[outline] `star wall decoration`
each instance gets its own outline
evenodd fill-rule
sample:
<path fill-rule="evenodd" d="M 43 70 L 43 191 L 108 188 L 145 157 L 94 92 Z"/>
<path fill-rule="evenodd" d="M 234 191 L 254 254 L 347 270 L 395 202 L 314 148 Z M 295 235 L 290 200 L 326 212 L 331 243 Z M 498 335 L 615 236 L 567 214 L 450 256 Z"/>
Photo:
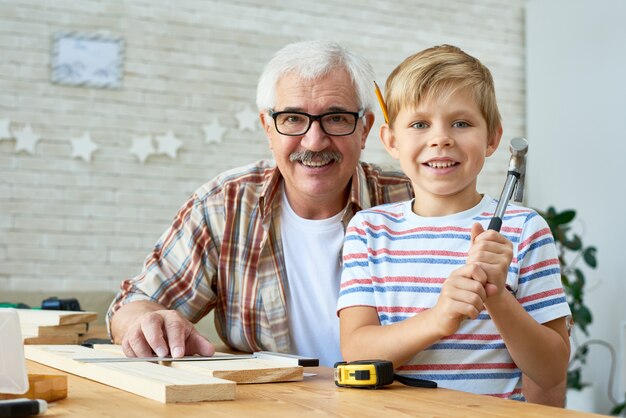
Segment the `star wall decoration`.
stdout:
<path fill-rule="evenodd" d="M 248 106 L 246 108 L 239 112 L 235 114 L 238 121 L 238 125 L 240 130 L 249 130 L 253 132 L 257 130 L 259 126 L 259 117 L 258 113 L 254 111 Z"/>
<path fill-rule="evenodd" d="M 183 142 L 176 138 L 170 129 L 165 135 L 156 136 L 155 138 L 157 143 L 157 152 L 160 154 L 165 154 L 169 156 L 174 159 L 177 157 L 178 149 L 182 146 Z"/>
<path fill-rule="evenodd" d="M 132 145 L 129 151 L 132 154 L 136 155 L 141 163 L 145 163 L 148 157 L 156 152 L 153 146 L 151 136 L 144 136 L 142 137 L 136 137 L 132 139 Z"/>
<path fill-rule="evenodd" d="M 15 150 L 16 152 L 23 151 L 28 152 L 26 153 L 34 154 L 36 146 L 40 139 L 39 135 L 34 133 L 30 124 L 27 124 L 20 130 L 13 132 L 16 139 L 16 145 Z"/>
<path fill-rule="evenodd" d="M 12 139 L 13 137 L 12 133 L 10 131 L 10 125 L 11 121 L 8 119 L 0 119 L 0 140 L 7 139 Z"/>
<path fill-rule="evenodd" d="M 81 158 L 85 161 L 89 162 L 91 161 L 92 153 L 99 148 L 92 140 L 89 133 L 85 132 L 82 137 L 70 139 L 72 146 L 72 158 Z"/>
<path fill-rule="evenodd" d="M 209 125 L 203 125 L 202 129 L 205 135 L 205 143 L 221 143 L 225 132 L 226 128 L 220 125 L 220 124 L 216 117 Z"/>

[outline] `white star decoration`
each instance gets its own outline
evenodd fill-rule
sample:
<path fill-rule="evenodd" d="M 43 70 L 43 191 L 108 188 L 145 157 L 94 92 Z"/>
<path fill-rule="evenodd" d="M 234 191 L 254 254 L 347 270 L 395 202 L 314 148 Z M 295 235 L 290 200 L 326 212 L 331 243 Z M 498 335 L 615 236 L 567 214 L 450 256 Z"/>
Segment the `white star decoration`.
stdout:
<path fill-rule="evenodd" d="M 13 136 L 10 131 L 9 128 L 10 124 L 10 120 L 8 119 L 1 119 L 0 122 L 0 140 L 13 138 Z"/>
<path fill-rule="evenodd" d="M 173 132 L 170 129 L 165 135 L 157 136 L 155 138 L 157 142 L 158 153 L 167 155 L 174 159 L 177 157 L 178 148 L 179 149 L 183 143 L 174 136 Z"/>
<path fill-rule="evenodd" d="M 244 130 L 257 131 L 259 124 L 259 118 L 258 113 L 254 112 L 249 106 L 243 110 L 239 112 L 235 115 L 238 121 L 238 125 L 240 130 Z"/>
<path fill-rule="evenodd" d="M 144 163 L 150 155 L 156 153 L 152 143 L 152 136 L 145 136 L 143 137 L 137 137 L 132 139 L 132 145 L 129 151 L 132 154 L 136 155 L 140 162 Z"/>
<path fill-rule="evenodd" d="M 91 139 L 89 132 L 85 132 L 82 137 L 70 139 L 72 146 L 72 157 L 82 158 L 84 161 L 91 162 L 92 153 L 99 148 Z"/>
<path fill-rule="evenodd" d="M 15 152 L 24 151 L 31 154 L 35 153 L 35 148 L 40 138 L 37 134 L 34 133 L 30 124 L 27 124 L 25 127 L 18 131 L 14 131 L 14 135 L 16 139 L 16 145 Z"/>
<path fill-rule="evenodd" d="M 218 120 L 214 119 L 209 125 L 203 125 L 202 129 L 205 135 L 205 143 L 221 143 L 226 129 L 225 127 L 221 126 Z"/>
<path fill-rule="evenodd" d="M 152 135 L 132 138 L 132 145 L 129 150 L 131 154 L 135 155 L 141 163 L 145 163 L 149 156 L 155 154 L 164 154 L 176 160 L 179 149 L 183 146 L 183 142 L 176 137 L 172 130 L 168 130 L 165 134 L 154 137 L 157 147 L 155 148 Z M 15 152 L 23 151 L 27 153 L 34 154 L 37 145 L 41 137 L 33 131 L 30 124 L 26 124 L 20 130 L 10 129 L 11 121 L 7 119 L 0 119 L 0 141 L 16 138 Z M 81 137 L 68 139 L 72 146 L 72 157 L 82 159 L 87 162 L 92 161 L 92 154 L 100 147 L 91 140 L 90 133 L 86 132 Z M 258 114 L 250 106 L 246 107 L 234 115 L 238 122 L 238 129 L 242 131 L 248 130 L 252 132 L 257 131 L 260 126 Z M 218 144 L 223 142 L 223 138 L 227 128 L 221 125 L 217 117 L 208 124 L 201 126 L 205 136 L 205 144 Z"/>

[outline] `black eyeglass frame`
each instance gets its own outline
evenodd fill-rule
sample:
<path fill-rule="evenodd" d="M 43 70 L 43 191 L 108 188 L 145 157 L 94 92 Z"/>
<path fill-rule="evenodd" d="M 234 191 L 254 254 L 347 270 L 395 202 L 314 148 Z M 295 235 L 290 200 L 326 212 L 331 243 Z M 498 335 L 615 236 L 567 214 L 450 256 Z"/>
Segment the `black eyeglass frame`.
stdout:
<path fill-rule="evenodd" d="M 268 109 L 269 116 L 274 120 L 274 124 L 276 129 L 279 134 L 287 136 L 303 136 L 309 131 L 314 121 L 318 121 L 323 132 L 330 136 L 347 136 L 353 134 L 360 118 L 364 117 L 365 110 L 361 108 L 358 112 L 340 111 L 334 111 L 316 115 L 312 115 L 304 112 L 294 111 L 280 111 L 276 112 L 272 109 Z M 354 125 L 351 131 L 348 133 L 338 135 L 336 134 L 332 134 L 326 131 L 322 122 L 321 123 L 322 118 L 330 115 L 334 115 L 337 114 L 348 114 L 355 117 Z M 296 134 L 288 134 L 282 133 L 278 127 L 277 121 L 277 117 L 283 114 L 295 114 L 305 116 L 308 118 L 309 124 L 304 132 Z"/>

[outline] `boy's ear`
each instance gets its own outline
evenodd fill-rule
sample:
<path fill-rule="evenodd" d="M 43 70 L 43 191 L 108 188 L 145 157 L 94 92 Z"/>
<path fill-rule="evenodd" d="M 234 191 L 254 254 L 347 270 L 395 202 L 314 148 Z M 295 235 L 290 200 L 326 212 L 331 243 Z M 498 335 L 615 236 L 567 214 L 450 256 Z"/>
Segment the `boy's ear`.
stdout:
<path fill-rule="evenodd" d="M 499 125 L 495 132 L 493 136 L 490 140 L 487 146 L 487 149 L 486 156 L 491 156 L 496 150 L 497 149 L 501 139 L 503 133 L 503 129 L 501 125 Z"/>
<path fill-rule="evenodd" d="M 395 135 L 392 128 L 387 123 L 381 125 L 379 135 L 381 140 L 387 151 L 394 159 L 399 160 L 399 152 L 396 145 L 396 140 Z"/>

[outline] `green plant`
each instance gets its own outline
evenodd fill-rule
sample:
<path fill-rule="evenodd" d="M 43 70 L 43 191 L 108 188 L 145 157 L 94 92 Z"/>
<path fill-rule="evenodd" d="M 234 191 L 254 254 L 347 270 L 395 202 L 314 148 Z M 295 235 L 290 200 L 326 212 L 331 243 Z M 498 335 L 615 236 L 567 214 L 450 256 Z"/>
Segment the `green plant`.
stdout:
<path fill-rule="evenodd" d="M 585 247 L 580 236 L 573 231 L 571 223 L 576 218 L 576 211 L 570 209 L 558 212 L 551 205 L 545 212 L 538 211 L 548 224 L 553 235 L 557 250 L 561 271 L 561 278 L 567 300 L 571 310 L 573 322 L 585 335 L 589 335 L 587 327 L 594 321 L 590 310 L 585 304 L 584 299 L 586 280 L 583 270 L 578 265 L 581 260 L 589 267 L 593 269 L 597 268 L 596 247 L 592 246 Z M 569 370 L 567 378 L 567 387 L 580 390 L 586 385 L 581 379 L 581 367 L 585 364 L 588 351 L 588 346 L 581 346 L 572 359 L 572 363 L 579 364 L 576 368 Z"/>
<path fill-rule="evenodd" d="M 539 211 L 540 215 L 545 219 L 549 226 L 553 235 L 557 249 L 561 270 L 561 279 L 572 314 L 575 325 L 588 335 L 587 327 L 592 323 L 593 319 L 591 312 L 584 302 L 584 294 L 586 281 L 585 276 L 578 264 L 582 259 L 587 266 L 593 269 L 597 268 L 596 247 L 583 245 L 581 237 L 572 231 L 571 224 L 576 215 L 576 211 L 571 209 L 560 212 L 556 211 L 554 207 L 550 207 L 544 212 Z"/>
<path fill-rule="evenodd" d="M 567 301 L 571 309 L 573 324 L 581 330 L 585 335 L 589 336 L 588 327 L 593 321 L 592 313 L 586 305 L 584 300 L 586 280 L 585 275 L 579 264 L 582 259 L 586 266 L 593 269 L 597 268 L 596 246 L 584 246 L 581 237 L 572 230 L 572 222 L 576 216 L 576 211 L 569 209 L 558 213 L 554 207 L 550 206 L 547 211 L 537 211 L 547 222 L 555 241 L 561 270 L 561 278 Z M 577 366 L 568 369 L 567 380 L 567 388 L 580 390 L 589 384 L 582 382 L 581 371 L 586 362 L 590 345 L 598 345 L 606 347 L 609 351 L 614 362 L 615 356 L 613 348 L 610 344 L 600 340 L 588 340 L 577 348 L 569 364 Z M 612 375 L 609 380 L 609 397 L 615 404 L 611 414 L 622 414 L 626 406 L 625 402 L 619 403 L 612 398 Z"/>

